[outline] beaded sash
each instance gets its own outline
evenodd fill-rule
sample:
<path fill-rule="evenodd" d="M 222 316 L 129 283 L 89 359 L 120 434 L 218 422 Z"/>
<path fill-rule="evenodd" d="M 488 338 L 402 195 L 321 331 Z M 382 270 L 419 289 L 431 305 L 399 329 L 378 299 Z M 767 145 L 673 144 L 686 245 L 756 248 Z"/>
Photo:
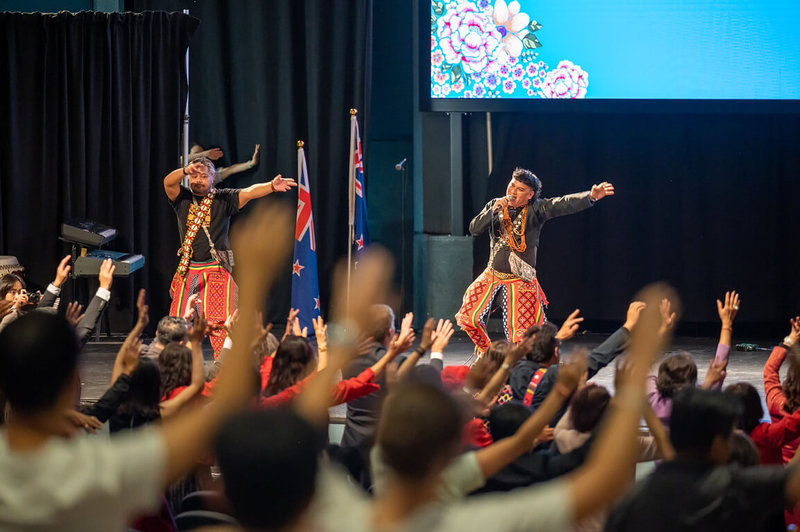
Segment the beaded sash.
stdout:
<path fill-rule="evenodd" d="M 200 204 L 191 223 L 187 223 L 187 231 L 183 242 L 178 252 L 181 258 L 176 273 L 176 277 L 184 278 L 188 271 L 192 255 L 192 246 L 200 228 L 206 218 L 209 214 L 216 190 L 212 190 L 203 199 Z"/>

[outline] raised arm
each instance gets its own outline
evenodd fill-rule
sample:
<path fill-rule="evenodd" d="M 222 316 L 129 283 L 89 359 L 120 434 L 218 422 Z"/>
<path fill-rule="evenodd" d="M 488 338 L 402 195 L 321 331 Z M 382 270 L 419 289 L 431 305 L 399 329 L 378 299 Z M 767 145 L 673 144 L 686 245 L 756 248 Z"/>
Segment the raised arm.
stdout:
<path fill-rule="evenodd" d="M 138 342 L 140 336 L 149 322 L 149 307 L 146 303 L 146 290 L 140 289 L 137 299 L 138 318 L 136 323 L 119 350 L 112 370 L 111 385 L 115 383 L 119 377 L 124 373 L 130 374 L 135 368 L 138 363 L 138 348 L 137 351 L 137 364 L 130 364 L 129 357 L 131 346 Z"/>
<path fill-rule="evenodd" d="M 567 398 L 571 395 L 586 369 L 587 359 L 585 350 L 582 354 L 576 353 L 571 362 L 563 365 L 560 369 L 557 382 L 541 406 L 520 427 L 514 435 L 498 441 L 478 451 L 476 457 L 484 478 L 491 477 L 522 455 L 532 450 L 536 439 L 542 431 L 552 420 L 556 413 L 560 410 Z"/>
<path fill-rule="evenodd" d="M 657 353 L 662 349 L 665 337 L 659 334 L 661 320 L 657 309 L 666 292 L 664 286 L 648 287 L 639 299 L 647 304 L 639 323 L 633 332 L 631 352 L 626 363 L 624 380 L 617 390 L 616 402 L 606 420 L 601 433 L 594 445 L 586 464 L 571 477 L 570 484 L 571 503 L 576 522 L 613 502 L 623 491 L 630 479 L 623 472 L 632 470 L 638 453 L 638 428 L 643 406 L 645 389 L 645 379 Z"/>
<path fill-rule="evenodd" d="M 188 170 L 189 168 L 197 170 L 198 172 L 204 170 L 204 165 L 200 161 L 196 162 L 193 162 L 186 166 L 174 170 L 165 177 L 163 181 L 165 192 L 169 200 L 174 202 L 179 197 L 181 183 L 188 174 Z"/>
<path fill-rule="evenodd" d="M 113 283 L 113 278 L 116 267 L 111 258 L 104 260 L 101 264 L 98 277 L 99 281 L 99 286 L 97 291 L 90 302 L 83 316 L 76 327 L 76 332 L 81 346 L 85 345 L 95 330 L 102 313 L 106 307 L 111 295 L 111 287 Z"/>
<path fill-rule="evenodd" d="M 763 373 L 766 401 L 770 414 L 777 415 L 782 415 L 783 408 L 786 398 L 782 388 L 779 372 L 787 354 L 789 348 L 797 344 L 800 340 L 800 315 L 790 320 L 791 326 L 790 334 L 786 337 L 783 343 L 774 347 L 764 367 Z"/>
<path fill-rule="evenodd" d="M 217 183 L 229 177 L 234 174 L 248 170 L 258 165 L 260 150 L 260 144 L 256 144 L 252 159 L 246 162 L 234 164 L 230 166 L 219 169 L 217 173 Z"/>
<path fill-rule="evenodd" d="M 531 336 L 527 338 L 511 349 L 507 352 L 504 362 L 476 397 L 476 400 L 483 405 L 488 405 L 499 392 L 509 377 L 511 369 L 517 364 L 526 353 L 530 352 L 535 338 Z"/>
<path fill-rule="evenodd" d="M 274 192 L 285 192 L 298 185 L 293 179 L 282 178 L 282 175 L 278 175 L 269 182 L 255 184 L 240 190 L 239 195 L 239 208 L 244 207 L 250 200 L 263 197 Z"/>

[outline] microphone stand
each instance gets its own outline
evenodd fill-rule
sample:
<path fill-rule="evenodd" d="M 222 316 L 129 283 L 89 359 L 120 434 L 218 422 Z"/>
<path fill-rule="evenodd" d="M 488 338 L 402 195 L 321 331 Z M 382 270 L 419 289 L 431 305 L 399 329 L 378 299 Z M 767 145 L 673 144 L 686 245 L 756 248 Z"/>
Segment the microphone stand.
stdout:
<path fill-rule="evenodd" d="M 403 316 L 407 310 L 406 305 L 406 236 L 407 233 L 406 208 L 407 170 L 407 160 L 404 158 L 401 162 L 395 165 L 395 170 L 401 172 L 401 216 L 400 220 L 401 224 L 401 297 L 401 305 Z"/>

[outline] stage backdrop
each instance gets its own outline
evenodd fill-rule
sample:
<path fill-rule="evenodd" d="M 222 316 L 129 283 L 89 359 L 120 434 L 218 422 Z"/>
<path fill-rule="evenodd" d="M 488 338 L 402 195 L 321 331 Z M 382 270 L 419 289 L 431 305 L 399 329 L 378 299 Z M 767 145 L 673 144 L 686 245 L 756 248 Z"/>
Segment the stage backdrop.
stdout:
<path fill-rule="evenodd" d="M 242 187 L 268 180 L 279 173 L 286 177 L 297 177 L 296 140 L 304 139 L 310 179 L 323 309 L 329 305 L 331 271 L 336 261 L 347 254 L 347 185 L 350 108 L 358 108 L 362 140 L 367 139 L 367 102 L 372 19 L 372 0 L 271 0 L 265 3 L 246 0 L 218 1 L 134 0 L 126 3 L 126 9 L 148 9 L 171 10 L 186 8 L 202 22 L 190 45 L 190 137 L 204 146 L 221 146 L 225 155 L 217 164 L 223 166 L 250 160 L 256 143 L 261 144 L 261 159 L 257 168 L 231 177 L 221 186 Z M 291 270 L 289 259 L 283 276 L 270 297 L 269 320 L 284 322 L 290 304 Z M 294 207 L 298 197 L 294 191 L 258 201 L 285 201 Z M 177 232 L 172 221 L 163 235 L 175 248 L 179 245 Z M 239 217 L 246 215 L 258 202 L 252 202 Z"/>
<path fill-rule="evenodd" d="M 0 145 L 4 146 L 0 163 L 0 248 L 3 254 L 16 255 L 26 268 L 26 279 L 43 288 L 53 278 L 58 261 L 68 248 L 57 240 L 61 223 L 72 218 L 88 218 L 119 229 L 120 235 L 108 248 L 144 254 L 148 264 L 129 281 L 117 280 L 110 312 L 113 331 L 130 328 L 130 308 L 134 289 L 147 285 L 154 321 L 168 305 L 167 287 L 176 263 L 177 236 L 175 217 L 164 198 L 162 179 L 176 165 L 180 144 L 180 127 L 187 90 L 184 66 L 185 51 L 199 21 L 181 14 L 154 13 L 136 14 L 110 14 L 84 12 L 76 14 L 62 13 L 52 15 L 0 13 L 0 73 Z"/>
<path fill-rule="evenodd" d="M 615 184 L 617 195 L 601 201 L 586 212 L 548 222 L 543 231 L 537 267 L 542 285 L 551 302 L 549 316 L 561 319 L 578 306 L 589 319 L 621 323 L 628 301 L 644 283 L 665 279 L 678 288 L 686 306 L 685 322 L 712 324 L 715 331 L 719 323 L 714 300 L 733 288 L 742 292 L 742 308 L 737 323 L 769 325 L 752 330 L 781 335 L 789 331 L 788 317 L 800 314 L 800 256 L 796 231 L 800 223 L 800 151 L 800 122 L 795 115 L 633 114 L 573 115 L 493 113 L 495 165 L 487 186 L 474 186 L 465 206 L 468 218 L 478 212 L 488 198 L 502 195 L 514 166 L 530 168 L 544 181 L 543 196 L 554 196 L 588 189 L 592 184 L 607 180 Z M 489 247 L 483 238 L 476 242 L 476 270 L 485 266 Z M 480 130 L 484 125 L 477 121 L 471 126 Z"/>

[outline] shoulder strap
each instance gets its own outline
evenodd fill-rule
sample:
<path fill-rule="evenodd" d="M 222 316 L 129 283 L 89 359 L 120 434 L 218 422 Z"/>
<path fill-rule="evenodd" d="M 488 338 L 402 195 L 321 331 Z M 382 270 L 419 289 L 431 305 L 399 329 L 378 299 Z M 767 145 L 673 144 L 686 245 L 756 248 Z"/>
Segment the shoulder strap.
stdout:
<path fill-rule="evenodd" d="M 531 406 L 535 391 L 545 374 L 548 368 L 539 368 L 534 374 L 531 379 L 528 386 L 523 402 L 525 406 Z"/>
<path fill-rule="evenodd" d="M 192 245 L 204 220 L 210 212 L 211 206 L 216 192 L 213 188 L 206 197 L 204 197 L 197 209 L 194 219 L 190 225 L 187 218 L 187 230 L 182 244 L 179 250 L 181 258 L 176 272 L 179 276 L 184 277 L 188 271 L 189 265 L 192 255 Z M 194 204 L 196 205 L 194 197 L 192 199 Z"/>

